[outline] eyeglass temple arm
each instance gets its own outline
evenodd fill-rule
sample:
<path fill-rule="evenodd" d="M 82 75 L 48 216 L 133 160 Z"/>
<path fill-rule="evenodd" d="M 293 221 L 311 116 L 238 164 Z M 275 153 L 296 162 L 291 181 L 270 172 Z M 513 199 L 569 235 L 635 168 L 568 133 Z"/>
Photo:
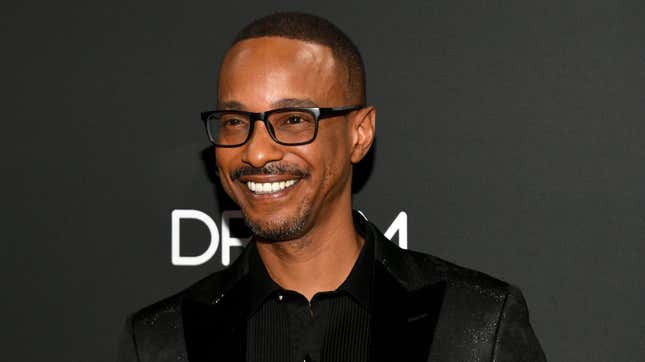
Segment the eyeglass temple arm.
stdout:
<path fill-rule="evenodd" d="M 350 106 L 341 107 L 333 108 L 319 108 L 320 110 L 320 116 L 328 116 L 339 115 L 353 111 L 358 110 L 365 107 L 365 105 L 354 105 Z"/>

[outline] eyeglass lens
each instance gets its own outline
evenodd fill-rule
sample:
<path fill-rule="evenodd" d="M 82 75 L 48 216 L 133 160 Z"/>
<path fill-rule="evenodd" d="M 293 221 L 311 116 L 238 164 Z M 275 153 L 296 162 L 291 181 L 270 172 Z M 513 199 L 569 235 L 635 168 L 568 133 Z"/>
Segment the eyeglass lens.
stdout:
<path fill-rule="evenodd" d="M 314 114 L 308 111 L 300 110 L 286 110 L 269 113 L 267 120 L 271 129 L 269 130 L 279 142 L 290 144 L 301 143 L 311 141 L 315 135 L 316 122 Z M 248 115 L 236 112 L 216 112 L 209 116 L 207 120 L 208 130 L 212 139 L 216 144 L 225 145 L 236 145 L 244 143 L 248 137 L 252 121 Z"/>

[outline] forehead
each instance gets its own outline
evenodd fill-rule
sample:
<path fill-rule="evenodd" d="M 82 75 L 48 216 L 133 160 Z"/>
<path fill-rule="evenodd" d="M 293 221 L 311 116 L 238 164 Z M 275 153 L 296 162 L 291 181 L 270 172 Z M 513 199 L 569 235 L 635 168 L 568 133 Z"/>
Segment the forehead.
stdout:
<path fill-rule="evenodd" d="M 345 97 L 346 89 L 343 85 L 344 67 L 340 66 L 329 47 L 314 43 L 279 37 L 260 37 L 241 41 L 234 45 L 227 53 L 222 64 L 218 85 L 218 98 L 219 104 L 237 102 L 247 108 L 262 108 L 256 110 L 264 110 L 285 99 L 307 99 L 320 106 L 331 106 L 340 105 Z"/>

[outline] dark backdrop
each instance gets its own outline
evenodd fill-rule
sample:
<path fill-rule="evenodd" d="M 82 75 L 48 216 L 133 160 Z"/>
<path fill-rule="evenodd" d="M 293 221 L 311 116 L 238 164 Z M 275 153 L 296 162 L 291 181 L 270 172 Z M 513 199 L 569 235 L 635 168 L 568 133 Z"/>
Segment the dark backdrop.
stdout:
<path fill-rule="evenodd" d="M 384 230 L 401 210 L 407 213 L 408 246 L 485 272 L 521 287 L 527 298 L 534 327 L 551 361 L 637 361 L 645 359 L 645 296 L 642 265 L 645 254 L 645 126 L 642 121 L 645 101 L 645 9 L 643 1 L 415 1 L 354 4 L 350 2 L 255 2 L 64 1 L 4 2 L 1 10 L 3 249 L 3 361 L 111 361 L 124 316 L 222 267 L 219 252 L 204 265 L 190 267 L 171 265 L 171 211 L 190 208 L 208 213 L 220 228 L 220 208 L 201 156 L 208 145 L 198 117 L 199 111 L 214 105 L 217 66 L 234 33 L 252 18 L 280 9 L 305 10 L 326 16 L 346 30 L 361 48 L 367 65 L 369 102 L 378 107 L 378 144 L 371 175 L 355 198 L 355 205 Z M 199 222 L 185 222 L 181 234 L 186 253 L 200 253 L 209 235 Z"/>

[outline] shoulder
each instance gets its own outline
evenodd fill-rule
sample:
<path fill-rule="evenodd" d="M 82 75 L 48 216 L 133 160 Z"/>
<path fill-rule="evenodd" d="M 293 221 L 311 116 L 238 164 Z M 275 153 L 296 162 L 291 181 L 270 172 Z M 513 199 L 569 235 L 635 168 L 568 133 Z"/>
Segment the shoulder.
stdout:
<path fill-rule="evenodd" d="M 451 288 L 470 290 L 480 293 L 484 293 L 492 297 L 500 297 L 505 295 L 511 290 L 512 286 L 505 281 L 476 270 L 453 263 L 432 255 L 414 251 L 403 251 L 407 254 L 410 254 L 409 258 L 417 264 L 420 270 L 438 274 L 437 276 L 445 280 Z"/>
<path fill-rule="evenodd" d="M 470 296 L 478 299 L 489 300 L 496 303 L 501 303 L 508 294 L 516 289 L 511 285 L 504 281 L 479 271 L 464 267 L 429 254 L 400 248 L 396 245 L 387 241 L 381 241 L 383 251 L 381 261 L 409 290 L 414 290 L 429 284 L 440 282 L 445 283 L 447 292 L 465 297 Z"/>
<path fill-rule="evenodd" d="M 139 331 L 145 334 L 155 334 L 146 332 L 152 331 L 173 329 L 181 330 L 182 310 L 187 303 L 211 304 L 230 290 L 248 271 L 249 248 L 247 247 L 231 266 L 211 274 L 196 282 L 177 293 L 148 306 L 132 314 L 129 319 L 135 333 Z"/>
<path fill-rule="evenodd" d="M 444 283 L 445 287 L 444 301 L 442 313 L 452 321 L 462 321 L 461 325 L 473 323 L 480 329 L 492 328 L 489 332 L 493 332 L 495 324 L 501 316 L 508 300 L 522 295 L 519 289 L 504 281 L 479 271 L 464 267 L 428 254 L 412 251 L 401 251 L 410 264 L 415 268 L 418 274 L 419 284 L 438 282 Z"/>
<path fill-rule="evenodd" d="M 170 296 L 158 301 L 139 310 L 131 315 L 131 319 L 134 324 L 154 325 L 163 320 L 176 318 L 181 312 L 182 305 L 185 300 L 192 300 L 208 302 L 225 292 L 233 276 L 230 269 L 224 269 L 213 273 L 196 282 L 184 289 Z"/>
<path fill-rule="evenodd" d="M 208 301 L 224 292 L 232 277 L 228 268 L 214 273 L 175 294 L 143 308 L 131 314 L 127 319 L 120 343 L 119 352 L 119 361 L 138 361 L 142 362 L 153 361 L 158 362 L 182 359 L 187 360 L 184 336 L 184 327 L 183 308 L 187 300 Z"/>
<path fill-rule="evenodd" d="M 439 322 L 443 329 L 451 329 L 450 335 L 456 336 L 460 330 L 466 329 L 479 331 L 484 334 L 494 336 L 498 323 L 509 300 L 523 302 L 521 294 L 517 288 L 504 281 L 481 272 L 461 266 L 429 254 L 403 249 L 388 241 L 382 240 L 380 261 L 383 265 L 410 293 L 432 285 L 442 287 L 441 317 Z"/>
<path fill-rule="evenodd" d="M 435 329 L 432 354 L 438 361 L 448 356 L 457 357 L 453 360 L 533 361 L 545 361 L 544 355 L 530 323 L 526 301 L 518 288 L 506 282 L 481 272 L 460 266 L 437 257 L 418 252 L 399 249 L 389 254 L 400 261 L 399 276 L 411 289 L 420 288 L 426 285 L 442 283 L 444 287 L 440 316 Z M 464 348 L 464 346 L 471 346 L 473 341 L 478 341 L 478 349 Z"/>
<path fill-rule="evenodd" d="M 432 255 L 416 251 L 404 249 L 387 239 L 384 235 L 375 225 L 363 218 L 355 215 L 355 222 L 375 243 L 375 260 L 381 265 L 410 292 L 432 284 L 441 283 L 445 285 L 447 296 L 451 298 L 457 297 L 461 299 L 471 297 L 481 301 L 496 304 L 502 303 L 513 287 L 501 280 L 481 272 L 455 264 Z"/>

